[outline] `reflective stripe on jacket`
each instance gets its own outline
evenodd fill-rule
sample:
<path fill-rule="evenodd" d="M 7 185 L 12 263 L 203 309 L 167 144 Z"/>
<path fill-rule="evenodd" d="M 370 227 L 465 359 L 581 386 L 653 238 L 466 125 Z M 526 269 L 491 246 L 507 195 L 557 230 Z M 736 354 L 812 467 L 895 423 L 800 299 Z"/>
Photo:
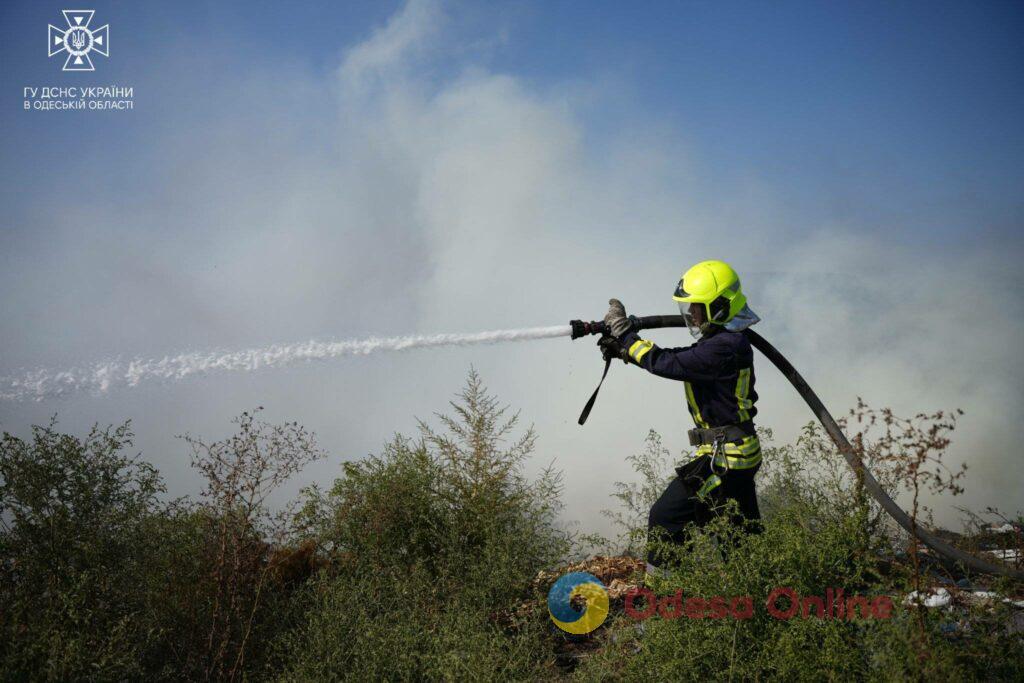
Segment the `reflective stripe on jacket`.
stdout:
<path fill-rule="evenodd" d="M 723 449 L 731 468 L 754 467 L 760 460 L 760 446 L 754 431 L 753 419 L 757 412 L 755 405 L 757 397 L 754 387 L 753 351 L 748 339 L 740 332 L 731 332 L 719 327 L 713 327 L 711 331 L 691 346 L 678 348 L 661 348 L 649 341 L 642 339 L 634 332 L 629 332 L 620 339 L 634 362 L 655 375 L 684 382 L 688 409 L 697 427 L 704 428 L 739 425 L 750 435 L 743 440 L 729 443 Z M 711 453 L 712 448 L 709 444 L 698 447 L 697 454 Z"/>

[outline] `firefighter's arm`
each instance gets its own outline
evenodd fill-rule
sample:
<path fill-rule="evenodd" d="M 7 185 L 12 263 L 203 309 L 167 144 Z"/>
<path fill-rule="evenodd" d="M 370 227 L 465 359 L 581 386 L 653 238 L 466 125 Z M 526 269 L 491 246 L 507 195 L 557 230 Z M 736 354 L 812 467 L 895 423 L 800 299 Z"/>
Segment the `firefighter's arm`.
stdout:
<path fill-rule="evenodd" d="M 707 381 L 715 378 L 721 366 L 721 359 L 714 349 L 706 346 L 696 345 L 680 348 L 661 348 L 649 341 L 641 338 L 634 332 L 628 332 L 619 341 L 628 355 L 629 361 L 658 376 L 681 381 Z"/>

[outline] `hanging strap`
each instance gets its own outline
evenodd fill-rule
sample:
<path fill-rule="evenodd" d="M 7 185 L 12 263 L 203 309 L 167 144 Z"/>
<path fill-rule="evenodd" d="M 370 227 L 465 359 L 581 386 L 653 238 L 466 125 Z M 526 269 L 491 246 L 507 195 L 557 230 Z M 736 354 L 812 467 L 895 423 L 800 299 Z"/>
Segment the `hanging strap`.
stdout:
<path fill-rule="evenodd" d="M 584 425 L 587 420 L 598 395 L 600 389 L 609 371 L 612 360 L 612 358 L 607 358 L 605 364 L 604 370 L 600 381 L 581 413 L 578 420 L 578 425 Z"/>

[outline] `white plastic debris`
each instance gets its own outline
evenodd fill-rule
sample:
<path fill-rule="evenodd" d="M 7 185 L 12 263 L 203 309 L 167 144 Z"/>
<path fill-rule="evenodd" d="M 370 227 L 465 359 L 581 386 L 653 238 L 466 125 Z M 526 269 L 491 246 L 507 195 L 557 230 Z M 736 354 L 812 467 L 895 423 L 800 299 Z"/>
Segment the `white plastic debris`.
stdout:
<path fill-rule="evenodd" d="M 956 592 L 957 599 L 972 605 L 993 605 L 1000 602 L 1024 609 L 1024 600 L 1015 600 L 993 591 L 985 590 L 977 590 L 969 591 L 965 590 Z M 938 589 L 935 595 L 930 595 L 922 603 L 928 607 L 940 607 L 950 604 L 952 596 L 947 594 L 945 589 Z M 916 599 L 916 594 L 912 593 L 907 596 L 905 604 L 913 604 Z"/>
<path fill-rule="evenodd" d="M 938 588 L 932 593 L 913 591 L 908 594 L 903 603 L 907 605 L 920 604 L 930 608 L 945 607 L 951 605 L 952 597 L 948 590 L 944 588 Z"/>

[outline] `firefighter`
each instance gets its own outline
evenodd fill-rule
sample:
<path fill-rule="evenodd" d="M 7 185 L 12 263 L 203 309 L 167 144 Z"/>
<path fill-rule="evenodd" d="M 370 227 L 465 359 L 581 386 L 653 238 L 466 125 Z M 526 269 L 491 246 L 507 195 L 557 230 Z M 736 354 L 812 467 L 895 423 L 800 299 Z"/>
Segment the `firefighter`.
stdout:
<path fill-rule="evenodd" d="M 752 346 L 742 331 L 760 319 L 749 309 L 736 272 L 723 261 L 702 261 L 684 273 L 673 296 L 697 343 L 683 348 L 661 348 L 633 332 L 623 304 L 614 298 L 604 319 L 610 333 L 597 342 L 606 358 L 616 357 L 658 376 L 683 382 L 687 406 L 696 427 L 688 432 L 690 444 L 696 448 L 696 458 L 676 469 L 676 475 L 649 512 L 649 538 L 683 543 L 691 526 L 706 524 L 727 499 L 737 501 L 739 513 L 732 522 L 756 532 L 760 518 L 754 480 L 761 463 L 761 451 L 754 424 L 756 396 Z M 647 563 L 658 566 L 659 560 L 656 543 L 651 545 Z"/>

